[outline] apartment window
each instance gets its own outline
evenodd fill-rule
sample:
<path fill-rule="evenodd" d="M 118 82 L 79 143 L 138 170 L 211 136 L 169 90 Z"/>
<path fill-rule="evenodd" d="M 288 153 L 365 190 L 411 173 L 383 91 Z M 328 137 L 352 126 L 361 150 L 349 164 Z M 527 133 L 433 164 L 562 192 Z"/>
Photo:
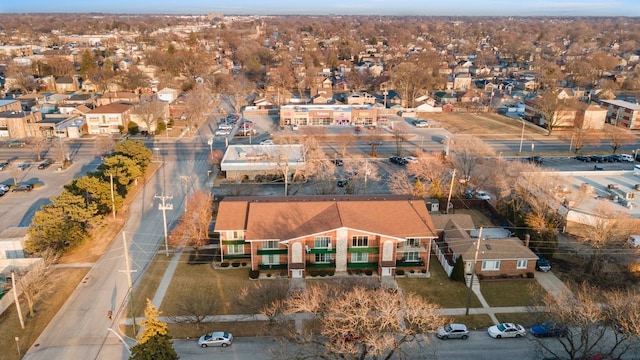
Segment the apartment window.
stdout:
<path fill-rule="evenodd" d="M 405 261 L 410 262 L 416 262 L 420 260 L 418 252 L 408 252 L 404 254 Z"/>
<path fill-rule="evenodd" d="M 329 254 L 315 254 L 315 263 L 329 263 L 331 259 Z"/>
<path fill-rule="evenodd" d="M 263 249 L 277 249 L 279 248 L 279 244 L 277 240 L 268 240 L 270 241 L 265 241 L 263 244 Z"/>
<path fill-rule="evenodd" d="M 496 260 L 492 260 L 494 261 L 483 261 L 482 264 L 482 270 L 491 271 L 496 271 L 500 269 L 500 261 Z"/>
<path fill-rule="evenodd" d="M 359 235 L 361 236 L 353 236 L 352 239 L 352 247 L 368 247 L 368 236 L 364 235 Z"/>
<path fill-rule="evenodd" d="M 528 264 L 528 261 L 525 259 L 519 259 L 517 263 L 517 269 L 526 269 Z"/>
<path fill-rule="evenodd" d="M 275 255 L 262 255 L 263 264 L 268 265 L 275 265 L 279 264 L 279 257 L 281 256 L 273 254 Z"/>
<path fill-rule="evenodd" d="M 233 231 L 228 234 L 230 235 L 229 240 L 233 240 L 236 239 L 240 240 L 244 239 L 242 231 Z"/>
<path fill-rule="evenodd" d="M 408 238 L 406 244 L 406 246 L 411 247 L 420 247 L 420 239 L 418 238 Z"/>
<path fill-rule="evenodd" d="M 244 244 L 235 244 L 233 245 L 227 245 L 228 247 L 228 253 L 231 254 L 244 254 Z"/>
<path fill-rule="evenodd" d="M 351 262 L 356 263 L 361 263 L 368 262 L 368 253 L 352 253 L 351 256 Z"/>
<path fill-rule="evenodd" d="M 328 248 L 331 240 L 331 237 L 327 236 L 316 236 L 314 240 L 314 248 Z"/>

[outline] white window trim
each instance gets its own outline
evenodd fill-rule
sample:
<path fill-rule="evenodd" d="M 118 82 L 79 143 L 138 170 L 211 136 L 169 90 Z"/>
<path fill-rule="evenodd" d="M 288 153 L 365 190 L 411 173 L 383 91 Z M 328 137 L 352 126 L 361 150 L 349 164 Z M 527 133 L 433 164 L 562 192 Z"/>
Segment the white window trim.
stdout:
<path fill-rule="evenodd" d="M 420 261 L 420 257 L 418 252 L 408 252 L 404 253 L 405 258 L 405 262 L 418 262 Z M 409 255 L 415 256 L 415 259 L 409 259 Z"/>
<path fill-rule="evenodd" d="M 351 262 L 354 263 L 364 263 L 368 262 L 368 253 L 352 253 L 351 256 Z M 364 258 L 362 259 L 358 259 L 361 255 Z"/>
<path fill-rule="evenodd" d="M 232 245 L 227 245 L 228 247 L 228 254 L 231 255 L 244 254 L 244 244 L 234 244 Z M 242 250 L 238 252 L 235 251 L 236 249 L 236 247 L 237 247 Z"/>
<path fill-rule="evenodd" d="M 321 249 L 326 249 L 330 247 L 331 241 L 331 237 L 329 236 L 316 236 L 314 239 L 314 248 Z M 328 245 L 324 246 L 317 246 L 317 242 L 320 241 L 326 241 Z"/>
<path fill-rule="evenodd" d="M 331 258 L 330 254 L 315 254 L 314 259 L 314 263 L 319 263 L 317 264 L 323 263 L 321 264 L 326 264 L 331 262 Z M 323 260 L 318 260 L 320 256 L 326 258 Z"/>
<path fill-rule="evenodd" d="M 368 240 L 368 235 L 354 235 L 353 237 L 352 235 L 351 243 L 352 247 L 356 248 L 364 248 L 369 247 Z M 353 238 L 361 238 L 362 242 L 366 242 L 366 245 L 355 245 L 354 243 L 356 239 Z"/>
<path fill-rule="evenodd" d="M 273 250 L 275 249 L 279 249 L 279 242 L 276 240 L 268 240 L 263 242 L 263 249 Z"/>
<path fill-rule="evenodd" d="M 272 254 L 268 255 L 262 255 L 263 264 L 266 265 L 276 265 L 280 264 L 280 255 L 276 254 Z"/>
<path fill-rule="evenodd" d="M 408 238 L 406 244 L 407 247 L 420 247 L 421 245 L 421 239 L 419 238 Z M 410 244 L 410 242 L 414 242 L 414 244 Z"/>
<path fill-rule="evenodd" d="M 499 271 L 500 269 L 500 260 L 485 260 L 483 261 L 482 262 L 482 270 L 485 271 Z M 486 265 L 490 265 L 488 264 L 496 265 L 490 268 Z"/>
<path fill-rule="evenodd" d="M 528 265 L 528 260 L 526 259 L 519 259 L 517 260 L 516 269 L 526 269 Z M 523 263 L 523 265 L 520 264 Z"/>

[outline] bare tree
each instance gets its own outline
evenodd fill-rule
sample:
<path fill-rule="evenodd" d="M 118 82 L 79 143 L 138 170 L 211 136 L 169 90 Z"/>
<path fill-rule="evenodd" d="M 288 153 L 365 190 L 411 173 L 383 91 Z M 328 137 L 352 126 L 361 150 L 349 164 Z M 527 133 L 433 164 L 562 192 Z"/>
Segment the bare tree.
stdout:
<path fill-rule="evenodd" d="M 144 130 L 151 132 L 153 127 L 157 128 L 157 122 L 164 121 L 167 116 L 168 112 L 168 104 L 164 102 L 155 100 L 149 100 L 143 102 L 139 107 L 134 110 L 135 114 L 144 122 L 145 128 Z"/>
<path fill-rule="evenodd" d="M 107 154 L 113 152 L 115 145 L 115 141 L 110 137 L 102 136 L 97 138 L 94 144 L 94 149 L 96 157 L 97 156 L 104 156 L 104 154 Z"/>
<path fill-rule="evenodd" d="M 485 157 L 496 155 L 492 149 L 492 148 L 476 137 L 470 136 L 457 136 L 451 149 L 453 157 L 453 162 L 455 166 L 460 172 L 460 178 L 467 181 L 474 175 L 477 167 Z"/>
<path fill-rule="evenodd" d="M 186 317 L 187 322 L 196 324 L 196 329 L 200 329 L 207 316 L 214 315 L 218 305 L 216 294 L 213 294 L 212 288 L 204 288 L 197 291 L 191 291 L 187 292 L 181 297 L 176 310 L 179 312 L 179 316 L 172 317 L 175 322 Z"/>
<path fill-rule="evenodd" d="M 407 167 L 408 171 L 421 181 L 424 185 L 428 183 L 428 190 L 424 191 L 436 197 L 441 197 L 447 193 L 450 182 L 452 169 L 451 164 L 444 162 L 442 156 L 434 154 L 426 154 L 428 155 L 419 156 L 417 162 L 408 164 Z"/>
<path fill-rule="evenodd" d="M 636 141 L 636 137 L 629 131 L 625 129 L 619 127 L 611 126 L 606 126 L 606 132 L 609 138 L 609 144 L 611 148 L 614 155 L 618 149 L 625 145 L 634 144 Z"/>
<path fill-rule="evenodd" d="M 434 331 L 446 320 L 436 312 L 437 306 L 412 293 L 404 295 L 400 291 L 380 287 L 374 288 L 344 283 L 345 284 L 326 284 L 310 287 L 303 291 L 293 293 L 283 301 L 275 302 L 267 314 L 284 315 L 307 313 L 314 317 L 324 341 L 314 341 L 307 329 L 291 339 L 301 344 L 300 351 L 327 359 L 342 359 L 347 358 L 362 359 L 366 358 L 379 359 L 389 359 L 395 356 L 402 358 L 407 355 L 410 346 L 415 346 L 417 335 Z"/>
<path fill-rule="evenodd" d="M 188 199 L 186 208 L 184 213 L 181 217 L 179 222 L 172 232 L 170 240 L 171 244 L 177 246 L 189 246 L 193 248 L 195 252 L 195 258 L 198 259 L 198 250 L 207 243 L 209 238 L 208 231 L 212 217 L 213 207 L 213 198 L 211 194 L 203 191 L 196 191 Z"/>
<path fill-rule="evenodd" d="M 50 291 L 50 285 L 52 281 L 50 265 L 55 264 L 56 258 L 52 253 L 45 253 L 41 261 L 37 262 L 27 270 L 18 275 L 17 284 L 18 288 L 22 291 L 23 295 L 27 301 L 29 309 L 29 316 L 31 317 L 35 316 L 35 303 Z"/>
<path fill-rule="evenodd" d="M 636 308 L 640 298 L 636 292 L 607 292 L 590 285 L 582 284 L 577 287 L 573 293 L 567 291 L 559 296 L 548 294 L 541 300 L 547 310 L 545 314 L 546 319 L 563 327 L 566 336 L 557 337 L 556 343 L 536 340 L 540 348 L 558 358 L 583 359 L 591 353 L 598 352 L 623 356 L 637 340 L 636 336 L 639 323 L 637 313 L 631 312 Z M 620 325 L 630 332 L 619 332 Z M 630 298 L 623 299 L 620 295 L 629 295 Z"/>
<path fill-rule="evenodd" d="M 31 149 L 36 157 L 39 162 L 40 160 L 41 162 L 44 149 L 50 144 L 50 140 L 47 138 L 41 137 L 37 137 L 39 138 L 33 138 L 29 139 L 29 143 L 32 145 Z"/>

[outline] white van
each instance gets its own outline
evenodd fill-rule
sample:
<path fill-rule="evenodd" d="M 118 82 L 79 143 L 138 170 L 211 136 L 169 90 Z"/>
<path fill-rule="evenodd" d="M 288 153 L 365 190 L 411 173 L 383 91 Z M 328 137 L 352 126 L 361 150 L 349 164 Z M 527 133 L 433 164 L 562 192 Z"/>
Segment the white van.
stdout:
<path fill-rule="evenodd" d="M 631 162 L 635 161 L 634 160 L 632 156 L 628 154 L 621 154 L 620 157 L 622 161 Z"/>

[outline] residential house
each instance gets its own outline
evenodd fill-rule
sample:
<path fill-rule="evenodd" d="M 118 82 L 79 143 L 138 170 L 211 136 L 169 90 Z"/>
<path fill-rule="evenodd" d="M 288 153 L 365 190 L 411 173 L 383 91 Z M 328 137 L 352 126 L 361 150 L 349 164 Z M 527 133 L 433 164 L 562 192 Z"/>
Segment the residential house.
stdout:
<path fill-rule="evenodd" d="M 580 103 L 580 110 L 577 115 L 576 120 L 576 126 L 583 129 L 587 129 L 602 130 L 606 121 L 608 110 L 595 104 L 584 104 Z"/>
<path fill-rule="evenodd" d="M 472 88 L 472 79 L 470 74 L 466 73 L 459 73 L 461 74 L 456 74 L 453 78 L 453 90 L 458 91 L 466 91 Z"/>
<path fill-rule="evenodd" d="M 166 102 L 171 103 L 177 99 L 179 94 L 178 95 L 178 90 L 170 88 L 164 88 L 157 92 L 157 96 L 158 100 Z"/>
<path fill-rule="evenodd" d="M 22 105 L 20 101 L 18 100 L 0 100 L 0 112 L 22 111 Z"/>
<path fill-rule="evenodd" d="M 502 238 L 482 239 L 472 238 L 467 231 L 460 226 L 453 220 L 449 220 L 445 227 L 439 240 L 433 244 L 433 249 L 448 275 L 451 275 L 458 257 L 462 257 L 466 274 L 473 273 L 486 277 L 521 276 L 535 271 L 535 264 L 538 257 L 517 238 Z"/>
<path fill-rule="evenodd" d="M 140 98 L 137 94 L 130 92 L 117 91 L 115 92 L 107 92 L 101 97 L 97 101 L 97 105 L 99 106 L 121 102 L 127 102 L 125 103 L 135 104 L 140 102 Z"/>
<path fill-rule="evenodd" d="M 423 200 L 407 196 L 391 195 L 349 196 L 330 196 L 252 197 L 227 197 L 220 202 L 215 231 L 220 234 L 222 263 L 240 262 L 249 263 L 252 270 L 285 272 L 291 278 L 303 278 L 317 270 L 339 273 L 368 270 L 381 276 L 393 276 L 398 268 L 416 271 L 427 275 L 429 270 L 429 250 L 432 242 L 437 236 Z"/>
<path fill-rule="evenodd" d="M 358 105 L 373 104 L 377 101 L 376 100 L 375 96 L 372 95 L 367 93 L 361 92 L 363 93 L 354 93 L 350 94 L 347 98 L 347 104 L 352 105 Z"/>
<path fill-rule="evenodd" d="M 119 103 L 113 103 L 106 105 L 100 106 L 90 111 L 86 115 L 86 120 L 89 134 L 121 134 L 120 127 L 127 129 L 130 119 L 130 115 L 134 108 L 134 105 Z"/>
<path fill-rule="evenodd" d="M 80 88 L 79 82 L 79 78 L 76 74 L 72 77 L 61 77 L 55 78 L 55 90 L 60 93 L 65 93 L 78 91 Z"/>

